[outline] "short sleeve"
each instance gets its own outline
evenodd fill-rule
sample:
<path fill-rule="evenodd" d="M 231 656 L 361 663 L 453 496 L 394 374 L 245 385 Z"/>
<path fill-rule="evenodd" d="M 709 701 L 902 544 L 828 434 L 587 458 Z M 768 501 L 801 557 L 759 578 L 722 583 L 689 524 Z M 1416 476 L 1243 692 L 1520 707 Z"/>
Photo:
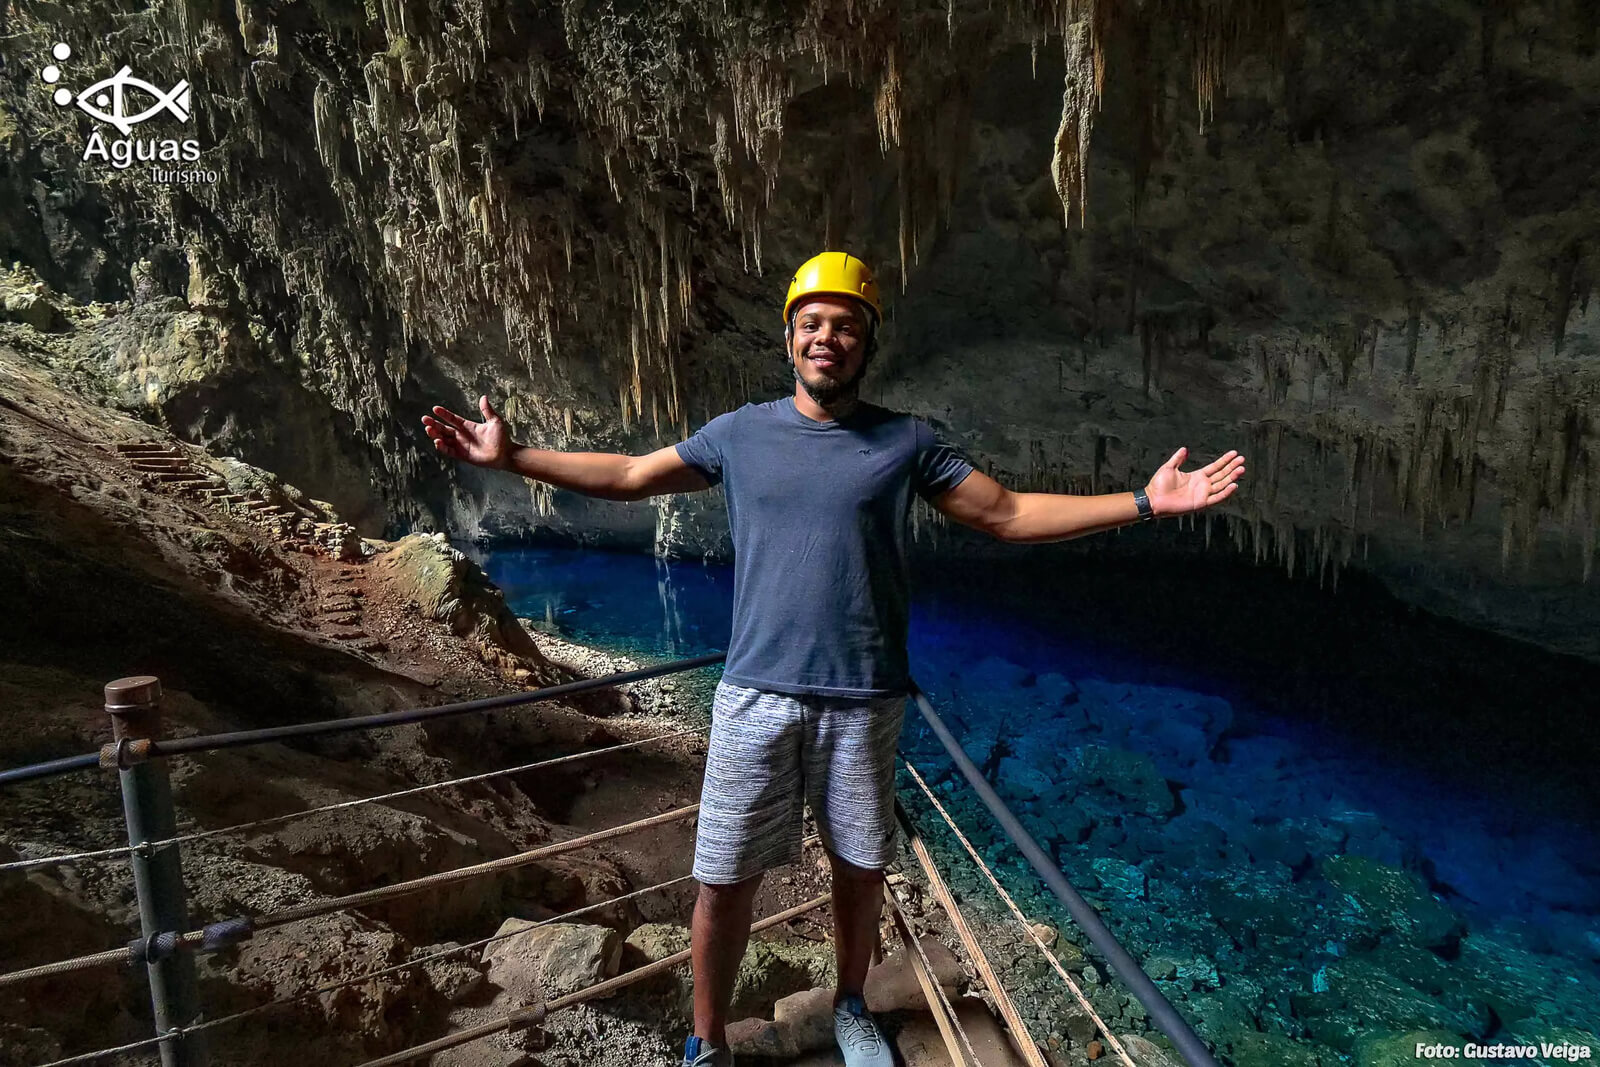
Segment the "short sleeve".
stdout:
<path fill-rule="evenodd" d="M 919 419 L 915 423 L 916 429 L 915 490 L 925 499 L 929 500 L 955 487 L 976 469 L 950 445 L 939 439 L 930 425 Z"/>
<path fill-rule="evenodd" d="M 727 453 L 736 412 L 726 412 L 710 420 L 687 440 L 678 443 L 675 447 L 678 454 L 683 461 L 700 472 L 711 486 L 716 486 L 722 479 L 724 457 Z"/>

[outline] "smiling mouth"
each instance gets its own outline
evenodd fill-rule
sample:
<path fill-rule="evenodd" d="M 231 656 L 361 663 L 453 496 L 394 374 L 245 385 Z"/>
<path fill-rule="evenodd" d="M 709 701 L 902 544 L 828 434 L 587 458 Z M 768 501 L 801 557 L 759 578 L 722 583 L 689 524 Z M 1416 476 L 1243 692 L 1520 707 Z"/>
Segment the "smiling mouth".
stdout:
<path fill-rule="evenodd" d="M 838 365 L 840 361 L 830 356 L 825 356 L 812 355 L 805 357 L 815 364 L 825 367 L 833 367 Z"/>

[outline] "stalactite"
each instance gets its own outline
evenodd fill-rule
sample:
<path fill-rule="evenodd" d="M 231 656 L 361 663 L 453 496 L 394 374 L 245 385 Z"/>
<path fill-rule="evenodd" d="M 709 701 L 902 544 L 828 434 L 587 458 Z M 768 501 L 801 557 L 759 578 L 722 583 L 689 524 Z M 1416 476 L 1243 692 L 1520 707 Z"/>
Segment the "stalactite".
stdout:
<path fill-rule="evenodd" d="M 1063 34 L 1066 68 L 1061 120 L 1056 134 L 1051 169 L 1057 193 L 1063 205 L 1066 226 L 1072 227 L 1073 207 L 1077 208 L 1080 226 L 1086 222 L 1086 187 L 1089 144 L 1093 123 L 1093 111 L 1098 105 L 1098 98 L 1093 89 L 1093 53 L 1088 21 L 1079 21 L 1071 24 Z"/>

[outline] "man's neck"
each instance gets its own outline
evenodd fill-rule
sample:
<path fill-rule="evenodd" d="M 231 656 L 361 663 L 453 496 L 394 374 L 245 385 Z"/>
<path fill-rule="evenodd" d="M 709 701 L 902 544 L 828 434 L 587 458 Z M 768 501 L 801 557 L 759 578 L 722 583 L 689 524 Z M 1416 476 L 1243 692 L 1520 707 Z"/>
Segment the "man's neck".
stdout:
<path fill-rule="evenodd" d="M 798 380 L 795 387 L 794 401 L 797 411 L 814 421 L 835 421 L 849 416 L 857 411 L 861 404 L 858 390 L 853 388 L 847 393 L 826 406 L 820 404 L 811 397 Z"/>

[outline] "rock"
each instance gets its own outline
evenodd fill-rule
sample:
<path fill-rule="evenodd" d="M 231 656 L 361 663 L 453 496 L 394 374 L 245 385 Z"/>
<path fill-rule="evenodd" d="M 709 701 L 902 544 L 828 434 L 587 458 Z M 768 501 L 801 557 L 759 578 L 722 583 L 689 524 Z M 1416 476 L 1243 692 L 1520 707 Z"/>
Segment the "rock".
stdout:
<path fill-rule="evenodd" d="M 789 995 L 779 1000 L 774 1007 L 774 1023 L 785 1030 L 787 1043 L 798 1053 L 830 1048 L 834 1043 L 833 1010 L 835 991 L 832 987 L 819 987 Z"/>
<path fill-rule="evenodd" d="M 458 636 L 467 637 L 484 646 L 510 654 L 519 660 L 514 665 L 533 669 L 535 677 L 547 674 L 554 679 L 554 670 L 505 603 L 504 593 L 489 580 L 480 567 L 450 545 L 443 535 L 412 534 L 401 539 L 375 563 L 380 573 L 390 582 L 394 595 L 402 602 L 415 601 L 420 615 L 446 624 Z"/>
<path fill-rule="evenodd" d="M 924 1008 L 926 1003 L 922 990 L 905 949 L 901 948 L 869 971 L 863 994 L 870 1011 L 881 1012 Z M 939 984 L 952 994 L 958 989 L 963 973 L 959 963 L 951 951 L 934 937 L 924 936 L 919 942 Z"/>
<path fill-rule="evenodd" d="M 443 999 L 452 1004 L 457 1004 L 468 1000 L 488 983 L 484 975 L 474 964 L 470 956 L 464 952 L 423 964 L 421 969 L 428 983 Z M 417 955 L 424 956 L 458 947 L 454 942 L 430 946 L 417 950 Z"/>
<path fill-rule="evenodd" d="M 1000 759 L 998 770 L 999 782 L 999 792 L 1012 798 L 1031 799 L 1049 791 L 1053 784 L 1049 776 L 1020 759 L 1012 757 Z"/>
<path fill-rule="evenodd" d="M 251 938 L 239 946 L 232 980 L 262 999 L 273 999 L 403 963 L 408 956 L 397 933 L 357 913 L 342 912 L 288 924 L 274 931 L 274 936 Z M 372 981 L 351 985 L 300 1002 L 299 1014 L 315 1016 L 316 1024 L 359 1033 L 379 1047 L 403 1044 L 424 1014 L 427 986 L 415 967 Z"/>
<path fill-rule="evenodd" d="M 751 941 L 741 964 L 733 989 L 732 1008 L 737 1013 L 767 1013 L 778 999 L 796 989 L 808 989 L 831 981 L 833 973 L 833 956 L 829 947 L 808 942 L 798 943 L 787 941 Z"/>
<path fill-rule="evenodd" d="M 1362 856 L 1347 855 L 1330 858 L 1322 862 L 1322 874 L 1332 886 L 1352 898 L 1380 929 L 1392 930 L 1400 936 L 1428 948 L 1445 948 L 1455 944 L 1464 929 L 1461 919 L 1431 896 L 1419 878 Z"/>
<path fill-rule="evenodd" d="M 1463 1042 L 1460 1035 L 1446 1030 L 1416 1030 L 1398 1033 L 1365 1033 L 1356 1038 L 1354 1061 L 1357 1067 L 1457 1067 L 1461 1064 L 1481 1061 L 1464 1061 L 1458 1056 L 1418 1056 L 1418 1047 L 1445 1046 L 1459 1052 Z"/>
<path fill-rule="evenodd" d="M 757 1018 L 746 1018 L 727 1025 L 725 1031 L 729 1050 L 737 1057 L 754 1056 L 772 1058 L 789 1058 L 797 1055 L 799 1051 L 790 1047 L 786 1041 L 787 1029 L 774 1022 Z"/>
<path fill-rule="evenodd" d="M 523 929 L 527 932 L 490 945 L 483 951 L 488 980 L 509 995 L 514 1002 L 525 1005 L 562 996 L 594 984 L 616 974 L 620 964 L 622 940 L 615 930 L 605 927 L 576 924 L 538 925 L 511 917 L 502 924 L 496 934 L 506 934 Z"/>
<path fill-rule="evenodd" d="M 1319 982 L 1306 984 L 1309 991 L 1290 995 L 1295 1016 L 1304 1022 L 1311 1037 L 1347 1052 L 1353 1049 L 1356 1035 L 1427 1029 L 1439 1029 L 1465 1035 L 1486 1033 L 1491 1015 L 1482 1000 L 1464 989 L 1459 995 L 1435 997 L 1404 983 L 1367 954 L 1329 961 Z"/>
<path fill-rule="evenodd" d="M 626 945 L 640 954 L 645 962 L 655 962 L 690 948 L 691 933 L 688 928 L 674 924 L 662 923 L 648 923 L 635 928 L 626 939 Z"/>
<path fill-rule="evenodd" d="M 1121 1034 L 1118 1038 L 1137 1067 L 1183 1067 L 1181 1060 L 1175 1053 L 1170 1053 L 1138 1034 Z"/>
<path fill-rule="evenodd" d="M 1175 808 L 1175 798 L 1165 778 L 1146 755 L 1122 749 L 1089 744 L 1077 752 L 1073 770 L 1087 784 L 1099 784 L 1112 793 L 1130 802 L 1136 811 L 1151 815 L 1169 815 Z"/>
<path fill-rule="evenodd" d="M 42 332 L 52 332 L 64 326 L 66 322 L 57 307 L 41 294 L 33 293 L 11 293 L 4 298 L 4 312 L 7 319 L 30 326 Z"/>
<path fill-rule="evenodd" d="M 1147 893 L 1147 878 L 1144 871 L 1122 859 L 1115 857 L 1098 857 L 1093 860 L 1091 866 L 1102 886 L 1128 899 L 1144 899 Z"/>
<path fill-rule="evenodd" d="M 1047 947 L 1053 947 L 1057 942 L 1059 935 L 1055 927 L 1042 923 L 1034 923 L 1029 926 L 1030 931 Z"/>
<path fill-rule="evenodd" d="M 1233 1067 L 1323 1067 L 1323 1060 L 1315 1049 L 1280 1034 L 1243 1031 L 1231 1036 L 1231 1056 Z"/>

